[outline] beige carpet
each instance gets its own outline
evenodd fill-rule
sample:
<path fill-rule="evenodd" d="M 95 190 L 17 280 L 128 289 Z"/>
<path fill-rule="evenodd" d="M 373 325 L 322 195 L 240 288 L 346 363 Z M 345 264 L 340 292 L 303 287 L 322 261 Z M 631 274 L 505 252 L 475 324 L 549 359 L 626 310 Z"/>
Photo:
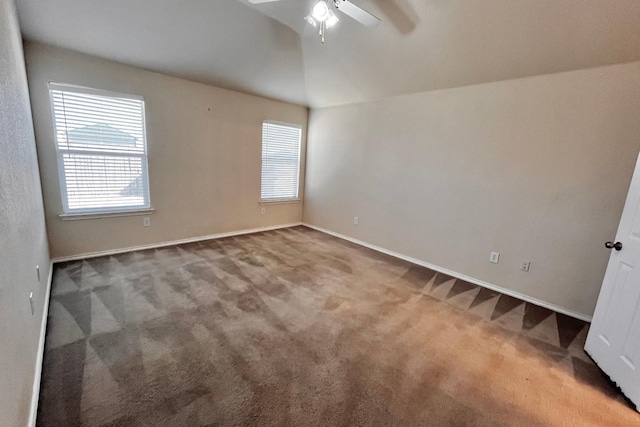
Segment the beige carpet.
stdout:
<path fill-rule="evenodd" d="M 54 274 L 38 420 L 39 426 L 327 426 L 508 425 L 537 426 L 640 425 L 640 417 L 607 381 L 581 349 L 588 327 L 582 322 L 302 227 L 288 229 L 56 265 Z"/>

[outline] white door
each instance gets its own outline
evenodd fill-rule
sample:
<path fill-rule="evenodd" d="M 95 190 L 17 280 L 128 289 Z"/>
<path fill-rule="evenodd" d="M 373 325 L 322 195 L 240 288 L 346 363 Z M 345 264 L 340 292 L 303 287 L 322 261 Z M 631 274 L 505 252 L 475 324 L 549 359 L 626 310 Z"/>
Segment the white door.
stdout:
<path fill-rule="evenodd" d="M 606 374 L 620 387 L 623 392 L 636 406 L 640 411 L 640 166 L 639 156 L 632 180 L 615 240 L 605 245 L 612 250 L 585 347 L 586 351 Z"/>

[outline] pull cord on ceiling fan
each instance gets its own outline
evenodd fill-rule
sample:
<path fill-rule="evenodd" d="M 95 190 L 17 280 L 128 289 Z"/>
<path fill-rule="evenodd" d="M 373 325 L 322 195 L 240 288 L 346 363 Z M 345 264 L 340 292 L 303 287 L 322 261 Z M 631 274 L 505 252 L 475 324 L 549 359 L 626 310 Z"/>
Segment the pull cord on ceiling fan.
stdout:
<path fill-rule="evenodd" d="M 333 11 L 329 9 L 327 2 L 323 0 L 319 0 L 312 8 L 310 14 L 303 19 L 315 28 L 319 28 L 319 36 L 321 37 L 321 41 L 324 45 L 325 39 L 325 33 L 326 29 L 330 28 L 339 22 L 339 19 Z M 334 1 L 334 6 L 338 7 L 338 1 Z"/>

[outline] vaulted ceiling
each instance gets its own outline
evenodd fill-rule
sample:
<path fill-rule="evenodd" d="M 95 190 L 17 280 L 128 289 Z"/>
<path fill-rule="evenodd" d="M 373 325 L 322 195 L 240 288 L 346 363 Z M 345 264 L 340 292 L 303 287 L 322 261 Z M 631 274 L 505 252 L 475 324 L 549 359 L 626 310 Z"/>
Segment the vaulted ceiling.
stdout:
<path fill-rule="evenodd" d="M 24 38 L 188 79 L 314 107 L 366 101 L 376 98 L 640 60 L 640 0 L 351 0 L 383 20 L 377 28 L 364 27 L 343 14 L 338 25 L 328 30 L 326 44 L 321 44 L 315 30 L 302 21 L 315 0 L 284 0 L 252 6 L 246 0 L 17 0 Z"/>

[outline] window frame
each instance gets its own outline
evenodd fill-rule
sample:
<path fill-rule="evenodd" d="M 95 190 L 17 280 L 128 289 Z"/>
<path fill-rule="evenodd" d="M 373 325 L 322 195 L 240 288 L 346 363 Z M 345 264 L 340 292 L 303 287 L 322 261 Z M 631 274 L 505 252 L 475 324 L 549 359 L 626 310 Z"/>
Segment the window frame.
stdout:
<path fill-rule="evenodd" d="M 155 210 L 151 206 L 151 198 L 148 161 L 148 142 L 146 128 L 146 103 L 143 96 L 93 88 L 71 84 L 49 81 L 48 89 L 53 132 L 53 139 L 57 161 L 62 210 L 58 217 L 64 220 L 122 216 L 139 215 L 151 213 Z M 120 98 L 141 101 L 142 105 L 142 134 L 144 151 L 140 154 L 136 153 L 112 152 L 106 154 L 97 150 L 77 150 L 71 149 L 61 150 L 58 141 L 58 124 L 56 120 L 56 112 L 54 102 L 53 91 L 70 92 L 114 98 Z M 99 156 L 126 157 L 136 157 L 141 159 L 143 170 L 146 174 L 146 192 L 144 205 L 118 206 L 111 206 L 99 208 L 70 209 L 68 201 L 67 181 L 64 164 L 64 154 L 73 154 L 80 153 Z"/>
<path fill-rule="evenodd" d="M 300 202 L 302 199 L 300 196 L 301 176 L 300 178 L 301 171 L 303 136 L 303 126 L 299 124 L 290 123 L 271 120 L 263 120 L 261 128 L 261 161 L 260 200 L 259 204 L 279 204 Z M 294 197 L 276 198 L 262 198 L 263 178 L 263 172 L 264 160 L 263 156 L 264 138 L 263 139 L 264 131 L 264 126 L 270 124 L 300 130 L 300 136 L 298 142 L 297 158 L 296 181 L 296 194 Z"/>

